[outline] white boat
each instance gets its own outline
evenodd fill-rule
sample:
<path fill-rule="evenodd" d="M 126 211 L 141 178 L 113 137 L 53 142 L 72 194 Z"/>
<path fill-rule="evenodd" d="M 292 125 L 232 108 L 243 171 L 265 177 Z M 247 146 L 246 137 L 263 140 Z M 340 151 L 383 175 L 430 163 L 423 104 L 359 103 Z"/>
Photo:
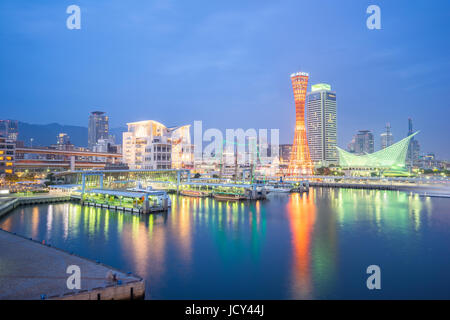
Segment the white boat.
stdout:
<path fill-rule="evenodd" d="M 270 193 L 288 193 L 292 192 L 291 188 L 286 188 L 275 186 L 269 186 L 271 187 L 266 187 L 266 191 Z"/>
<path fill-rule="evenodd" d="M 209 192 L 197 190 L 184 190 L 180 191 L 180 194 L 184 196 L 197 197 L 206 197 L 210 196 L 211 193 Z"/>

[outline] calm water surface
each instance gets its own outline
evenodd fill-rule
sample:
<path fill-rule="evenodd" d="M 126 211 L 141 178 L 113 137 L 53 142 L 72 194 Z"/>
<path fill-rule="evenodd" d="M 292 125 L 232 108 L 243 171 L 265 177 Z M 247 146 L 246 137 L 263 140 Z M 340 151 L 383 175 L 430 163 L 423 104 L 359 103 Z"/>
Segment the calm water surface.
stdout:
<path fill-rule="evenodd" d="M 209 198 L 203 199 L 172 196 L 173 206 L 169 213 L 139 216 L 91 207 L 85 207 L 72 203 L 21 207 L 1 220 L 0 227 L 6 230 L 47 242 L 57 247 L 144 277 L 147 282 L 146 299 L 302 299 L 393 298 L 450 298 L 450 199 L 420 197 L 401 192 L 368 190 L 322 189 L 311 189 L 310 194 L 271 195 L 268 200 L 248 203 L 219 202 Z M 381 267 L 381 290 L 371 291 L 366 288 L 366 268 L 373 263 Z"/>

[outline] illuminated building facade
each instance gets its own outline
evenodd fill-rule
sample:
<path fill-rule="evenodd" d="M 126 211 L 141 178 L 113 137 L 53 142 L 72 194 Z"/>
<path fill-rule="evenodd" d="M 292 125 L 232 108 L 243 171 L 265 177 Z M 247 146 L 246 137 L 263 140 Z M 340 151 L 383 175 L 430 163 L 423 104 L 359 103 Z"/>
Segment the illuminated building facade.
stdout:
<path fill-rule="evenodd" d="M 0 174 L 13 174 L 14 172 L 15 154 L 15 141 L 4 136 L 0 136 Z"/>
<path fill-rule="evenodd" d="M 305 104 L 309 74 L 304 72 L 298 72 L 291 75 L 291 79 L 293 88 L 296 112 L 296 123 L 295 127 L 294 138 L 288 170 L 288 175 L 308 174 L 312 174 L 312 166 L 306 133 L 305 118 Z"/>
<path fill-rule="evenodd" d="M 66 145 L 70 144 L 70 136 L 65 133 L 59 133 L 57 137 L 57 144 L 60 145 Z"/>
<path fill-rule="evenodd" d="M 353 138 L 348 147 L 349 151 L 358 155 L 360 155 L 369 154 L 374 152 L 374 138 L 372 132 L 369 130 L 360 130 Z"/>
<path fill-rule="evenodd" d="M 194 160 L 193 158 L 194 152 L 193 147 L 195 147 L 191 144 L 190 129 L 190 125 L 185 125 L 180 127 L 168 128 L 168 132 L 171 138 L 172 154 L 172 161 L 171 168 L 177 169 L 186 168 L 192 168 Z"/>
<path fill-rule="evenodd" d="M 368 170 L 380 170 L 403 169 L 406 167 L 406 159 L 409 143 L 418 132 L 415 133 L 388 147 L 373 153 L 361 155 L 357 155 L 338 148 L 340 161 L 340 165 L 344 170 L 346 169 L 359 171 Z"/>
<path fill-rule="evenodd" d="M 311 92 L 308 93 L 306 98 L 307 130 L 308 145 L 310 152 L 310 156 L 313 163 L 318 166 L 329 166 L 330 164 L 337 165 L 338 161 L 337 146 L 337 116 L 336 93 L 331 90 L 331 86 L 327 84 L 317 84 L 311 86 Z"/>
<path fill-rule="evenodd" d="M 128 165 L 130 169 L 162 169 L 191 168 L 193 161 L 193 156 L 190 132 L 190 125 L 169 128 L 156 121 L 150 120 L 128 123 L 128 132 L 123 132 L 123 161 Z"/>
<path fill-rule="evenodd" d="M 11 140 L 16 141 L 18 137 L 18 121 L 16 120 L 0 120 L 0 136 L 2 136 L 6 138 Z"/>
<path fill-rule="evenodd" d="M 279 153 L 280 163 L 283 164 L 289 164 L 290 159 L 292 150 L 292 145 L 290 144 L 283 144 L 279 146 Z"/>
<path fill-rule="evenodd" d="M 57 136 L 57 141 L 56 145 L 51 145 L 51 149 L 52 148 L 59 150 L 74 150 L 75 148 L 75 147 L 70 141 L 70 136 L 65 133 L 59 133 Z"/>

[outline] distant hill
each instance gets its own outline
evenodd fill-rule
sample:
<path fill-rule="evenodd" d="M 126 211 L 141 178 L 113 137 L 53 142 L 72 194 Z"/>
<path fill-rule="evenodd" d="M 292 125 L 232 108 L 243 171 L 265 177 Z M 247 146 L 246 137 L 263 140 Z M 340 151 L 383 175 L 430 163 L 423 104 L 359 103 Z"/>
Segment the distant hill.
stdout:
<path fill-rule="evenodd" d="M 62 125 L 57 123 L 53 123 L 44 125 L 35 124 L 31 124 L 23 122 L 19 122 L 19 135 L 18 139 L 24 142 L 26 146 L 30 146 L 30 139 L 33 138 L 33 146 L 48 146 L 52 144 L 56 144 L 58 133 L 65 133 L 69 135 L 71 143 L 80 147 L 87 147 L 88 135 L 88 131 L 87 127 L 67 125 Z M 116 139 L 116 143 L 122 144 L 122 132 L 127 131 L 126 127 L 110 128 L 110 134 L 115 135 Z"/>

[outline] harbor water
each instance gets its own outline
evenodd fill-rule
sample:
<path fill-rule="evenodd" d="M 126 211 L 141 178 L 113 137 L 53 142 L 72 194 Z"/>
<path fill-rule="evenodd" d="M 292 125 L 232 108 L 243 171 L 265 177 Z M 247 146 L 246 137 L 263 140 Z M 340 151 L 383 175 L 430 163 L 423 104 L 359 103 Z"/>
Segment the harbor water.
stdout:
<path fill-rule="evenodd" d="M 250 202 L 217 201 L 211 198 L 197 198 L 172 195 L 172 207 L 168 213 L 139 215 L 69 203 L 48 204 L 19 207 L 0 220 L 0 228 L 50 244 L 55 247 L 110 265 L 126 272 L 130 271 L 146 279 L 146 299 L 410 299 L 423 298 L 450 299 L 450 198 L 426 197 L 395 191 L 313 188 L 307 194 L 270 194 L 267 199 Z M 381 271 L 381 290 L 367 289 L 367 268 L 371 265 L 378 265 Z"/>

